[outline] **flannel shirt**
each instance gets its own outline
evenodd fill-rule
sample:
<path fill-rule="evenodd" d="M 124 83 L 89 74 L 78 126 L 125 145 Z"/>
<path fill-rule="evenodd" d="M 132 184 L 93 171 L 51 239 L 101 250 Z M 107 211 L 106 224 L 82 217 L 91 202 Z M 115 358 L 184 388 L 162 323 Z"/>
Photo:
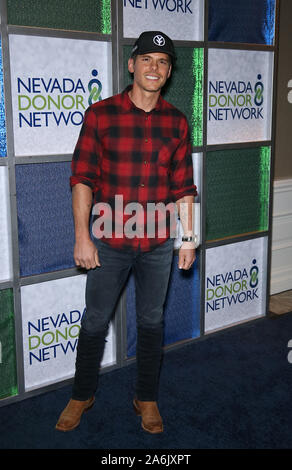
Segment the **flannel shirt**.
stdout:
<path fill-rule="evenodd" d="M 193 182 L 193 172 L 190 136 L 186 117 L 176 108 L 167 102 L 160 96 L 154 109 L 148 112 L 136 107 L 129 97 L 130 85 L 121 93 L 91 105 L 85 112 L 84 120 L 72 159 L 72 175 L 70 179 L 71 188 L 79 182 L 88 186 L 93 190 L 92 232 L 94 236 L 118 249 L 148 251 L 167 240 L 173 232 L 175 202 L 186 195 L 197 195 L 196 187 Z M 162 202 L 165 206 L 159 207 Z"/>

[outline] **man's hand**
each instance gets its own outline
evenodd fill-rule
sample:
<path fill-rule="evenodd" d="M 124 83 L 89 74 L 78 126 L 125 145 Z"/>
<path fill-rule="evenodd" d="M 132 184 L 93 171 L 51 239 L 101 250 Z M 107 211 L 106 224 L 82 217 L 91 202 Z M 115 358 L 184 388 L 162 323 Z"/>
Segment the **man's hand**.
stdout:
<path fill-rule="evenodd" d="M 96 247 L 93 242 L 89 238 L 89 240 L 76 241 L 74 248 L 74 259 L 77 266 L 88 269 L 93 269 L 97 267 L 97 266 L 101 266 L 98 255 L 98 251 Z"/>
<path fill-rule="evenodd" d="M 195 244 L 194 242 L 183 242 L 179 250 L 179 258 L 178 265 L 179 269 L 183 269 L 187 270 L 190 269 L 196 259 Z"/>

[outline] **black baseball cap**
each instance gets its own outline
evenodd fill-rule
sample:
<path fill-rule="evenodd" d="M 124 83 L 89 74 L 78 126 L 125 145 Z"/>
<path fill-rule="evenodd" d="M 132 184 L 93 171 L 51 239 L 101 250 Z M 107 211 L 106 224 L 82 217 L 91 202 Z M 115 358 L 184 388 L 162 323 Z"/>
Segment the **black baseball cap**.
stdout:
<path fill-rule="evenodd" d="M 173 43 L 171 39 L 167 35 L 162 32 L 158 31 L 144 31 L 139 37 L 136 41 L 132 49 L 131 53 L 131 57 L 136 55 L 140 55 L 153 52 L 160 52 L 165 53 L 169 55 L 174 62 L 175 58 L 175 51 Z"/>

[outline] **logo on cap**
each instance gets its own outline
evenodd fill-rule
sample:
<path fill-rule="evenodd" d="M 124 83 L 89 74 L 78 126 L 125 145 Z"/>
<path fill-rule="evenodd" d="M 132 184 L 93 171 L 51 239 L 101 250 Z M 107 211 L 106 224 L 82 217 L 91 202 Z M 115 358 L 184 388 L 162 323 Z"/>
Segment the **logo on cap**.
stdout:
<path fill-rule="evenodd" d="M 165 45 L 165 41 L 164 37 L 160 35 L 156 35 L 153 39 L 154 44 L 156 44 L 156 45 L 161 47 Z"/>

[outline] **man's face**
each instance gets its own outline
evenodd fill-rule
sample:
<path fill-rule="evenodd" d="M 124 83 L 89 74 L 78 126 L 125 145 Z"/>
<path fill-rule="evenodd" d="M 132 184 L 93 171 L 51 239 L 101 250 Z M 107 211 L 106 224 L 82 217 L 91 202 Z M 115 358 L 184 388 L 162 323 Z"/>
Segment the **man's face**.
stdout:
<path fill-rule="evenodd" d="M 149 53 L 141 55 L 137 55 L 135 61 L 131 57 L 128 62 L 128 68 L 129 72 L 134 74 L 134 83 L 140 88 L 149 92 L 159 92 L 171 74 L 171 62 L 170 58 L 167 54 L 158 52 L 160 53 Z"/>

